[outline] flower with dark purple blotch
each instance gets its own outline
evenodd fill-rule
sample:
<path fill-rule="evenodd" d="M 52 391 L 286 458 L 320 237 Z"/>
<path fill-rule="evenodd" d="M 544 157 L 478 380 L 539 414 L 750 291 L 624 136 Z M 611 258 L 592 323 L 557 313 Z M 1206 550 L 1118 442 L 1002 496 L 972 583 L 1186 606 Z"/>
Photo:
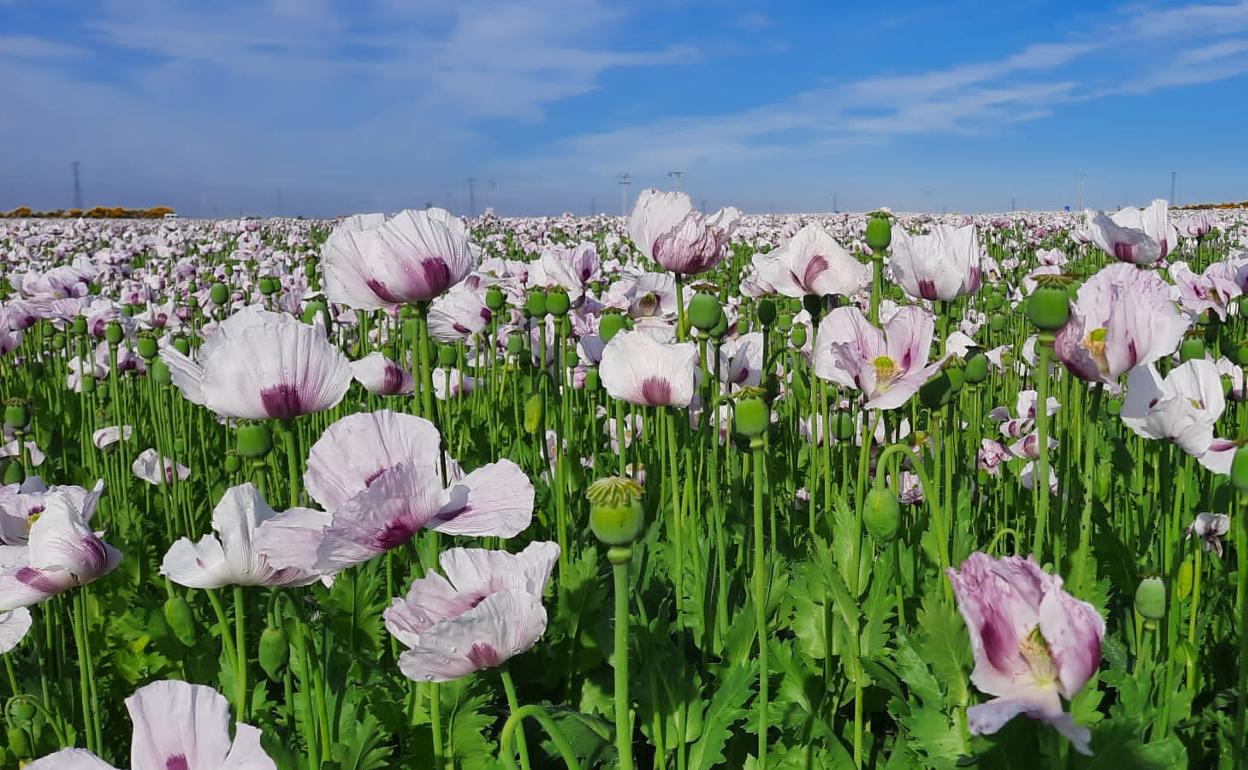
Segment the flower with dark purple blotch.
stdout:
<path fill-rule="evenodd" d="M 1205 550 L 1215 552 L 1220 558 L 1223 554 L 1221 538 L 1229 532 L 1230 520 L 1228 514 L 1216 514 L 1203 512 L 1198 514 L 1186 531 L 1186 537 L 1190 539 L 1194 535 L 1202 540 Z"/>
<path fill-rule="evenodd" d="M 895 228 L 891 248 L 890 268 L 899 286 L 910 296 L 919 299 L 949 301 L 960 295 L 974 293 L 981 285 L 981 253 L 977 229 L 973 224 L 962 227 L 941 224 L 935 226 L 929 234 L 911 236 L 904 228 Z"/>
<path fill-rule="evenodd" d="M 1168 203 L 1162 199 L 1155 199 L 1148 208 L 1141 209 L 1126 207 L 1108 217 L 1103 211 L 1085 211 L 1091 240 L 1107 254 L 1123 262 L 1139 265 L 1147 265 L 1167 256 L 1178 244 L 1177 230 L 1168 222 Z"/>
<path fill-rule="evenodd" d="M 395 598 L 384 614 L 386 629 L 409 649 L 398 658 L 401 672 L 410 679 L 443 683 L 479 670 L 496 667 L 533 646 L 544 632 L 548 618 L 541 598 L 560 550 L 554 542 L 534 542 L 519 554 L 481 549 L 454 548 L 441 553 L 439 561 L 446 578 L 430 569 L 424 578 L 415 581 L 404 599 Z"/>
<path fill-rule="evenodd" d="M 43 498 L 43 509 L 30 519 L 29 537 L 26 545 L 5 549 L 0 567 L 0 612 L 35 604 L 62 592 L 91 582 L 112 571 L 121 561 L 121 553 L 101 539 L 88 525 L 82 502 L 66 492 L 50 492 Z"/>
<path fill-rule="evenodd" d="M 610 396 L 640 406 L 665 406 L 688 407 L 695 395 L 699 360 L 696 346 L 692 343 L 671 343 L 661 342 L 644 329 L 618 332 L 603 350 L 599 371 L 602 385 Z"/>
<path fill-rule="evenodd" d="M 227 318 L 212 335 L 208 337 L 193 359 L 168 346 L 160 351 L 161 358 L 169 367 L 172 379 L 188 400 L 203 405 L 222 416 L 251 419 L 287 419 L 328 409 L 338 404 L 351 384 L 352 370 L 344 353 L 326 339 L 323 328 L 302 323 L 289 315 L 267 311 L 258 306 L 251 306 Z"/>
<path fill-rule="evenodd" d="M 131 752 L 131 770 L 276 770 L 276 766 L 261 744 L 261 731 L 252 725 L 236 723 L 234 739 L 230 738 L 230 716 L 228 701 L 211 687 L 174 680 L 164 680 L 145 685 L 125 701 L 134 725 Z M 64 749 L 26 765 L 26 770 L 117 770 L 90 752 L 80 749 Z"/>
<path fill-rule="evenodd" d="M 997 560 L 979 552 L 971 554 L 959 570 L 947 569 L 960 610 L 969 632 L 975 663 L 970 680 L 980 690 L 996 698 L 966 709 L 968 726 L 973 735 L 993 734 L 1012 718 L 1021 714 L 1047 723 L 1069 739 L 1079 753 L 1090 754 L 1090 730 L 1079 725 L 1062 708 L 1061 698 L 1073 699 L 1099 667 L 1105 622 L 1090 604 L 1075 599 L 1062 588 L 1062 578 L 1045 573 L 1033 558 L 1007 557 Z"/>
<path fill-rule="evenodd" d="M 741 217 L 741 212 L 734 208 L 721 209 L 713 215 L 706 216 L 694 209 L 688 196 L 683 193 L 648 189 L 641 192 L 627 223 L 629 236 L 640 252 L 672 272 L 683 275 L 698 274 L 711 269 L 720 262 Z"/>
<path fill-rule="evenodd" d="M 355 309 L 374 310 L 396 305 L 426 302 L 437 297 L 465 278 L 478 263 L 478 254 L 470 242 L 467 229 L 458 218 L 443 209 L 432 208 L 424 210 L 405 210 L 384 221 L 379 214 L 347 218 L 333 231 L 321 249 L 326 298 Z"/>
<path fill-rule="evenodd" d="M 883 331 L 872 325 L 856 306 L 845 306 L 833 310 L 820 322 L 813 347 L 813 363 L 815 372 L 820 378 L 862 391 L 867 409 L 894 409 L 900 407 L 930 378 L 939 370 L 942 361 L 928 363 L 935 322 L 931 314 L 916 306 L 905 306 L 885 322 Z"/>

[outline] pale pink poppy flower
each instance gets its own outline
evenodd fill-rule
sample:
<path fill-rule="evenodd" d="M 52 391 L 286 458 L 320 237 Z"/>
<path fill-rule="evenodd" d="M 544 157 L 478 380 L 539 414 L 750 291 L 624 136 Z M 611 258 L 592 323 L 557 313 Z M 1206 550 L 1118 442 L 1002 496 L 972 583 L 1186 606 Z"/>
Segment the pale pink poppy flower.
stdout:
<path fill-rule="evenodd" d="M 435 300 L 430 304 L 428 316 L 429 335 L 439 341 L 448 343 L 468 340 L 487 329 L 493 317 L 493 312 L 486 306 L 482 293 L 470 287 L 465 283 L 457 286 Z"/>
<path fill-rule="evenodd" d="M 131 470 L 136 477 L 152 485 L 159 486 L 169 483 L 186 480 L 190 475 L 190 469 L 186 466 L 180 464 L 169 458 L 162 458 L 155 448 L 149 448 L 138 455 L 132 463 Z"/>
<path fill-rule="evenodd" d="M 167 679 L 144 686 L 125 701 L 134 726 L 131 749 L 131 770 L 276 770 L 276 765 L 261 746 L 261 731 L 247 724 L 236 723 L 234 739 L 230 737 L 229 702 L 211 687 Z M 79 749 L 65 749 L 26 765 L 26 770 L 117 770 L 90 752 Z"/>
<path fill-rule="evenodd" d="M 251 306 L 231 316 L 204 343 L 193 360 L 171 347 L 162 349 L 159 356 L 169 367 L 173 381 L 188 400 L 206 407 L 222 416 L 251 419 L 287 419 L 332 408 L 340 402 L 350 385 L 352 373 L 348 360 L 341 350 L 326 339 L 323 329 L 302 323 L 290 316 Z"/>
<path fill-rule="evenodd" d="M 1168 272 L 1179 292 L 1179 301 L 1183 308 L 1196 315 L 1211 309 L 1222 321 L 1227 318 L 1230 301 L 1243 293 L 1236 279 L 1240 267 L 1232 262 L 1220 262 L 1212 264 L 1201 274 L 1195 274 L 1185 262 L 1173 262 L 1168 267 Z"/>
<path fill-rule="evenodd" d="M 1128 379 L 1126 398 L 1121 411 L 1121 420 L 1138 435 L 1146 438 L 1168 440 L 1205 464 L 1212 463 L 1214 471 L 1220 471 L 1220 458 L 1216 452 L 1207 461 L 1203 459 L 1213 446 L 1215 425 L 1226 409 L 1221 378 L 1216 364 L 1208 359 L 1193 359 L 1179 365 L 1162 378 L 1151 364 L 1133 369 Z"/>
<path fill-rule="evenodd" d="M 850 295 L 862 290 L 870 284 L 872 276 L 871 268 L 856 259 L 819 225 L 809 224 L 802 228 L 777 249 L 753 256 L 752 262 L 758 281 L 775 293 L 790 297 L 802 297 L 806 295 Z"/>
<path fill-rule="evenodd" d="M 583 296 L 585 287 L 600 276 L 601 263 L 595 245 L 590 242 L 584 242 L 572 247 L 554 245 L 544 248 L 539 261 L 548 286 L 557 286 L 566 290 L 571 300 L 575 302 Z"/>
<path fill-rule="evenodd" d="M 327 525 L 330 515 L 307 509 L 295 509 L 289 514 L 276 512 L 267 503 L 253 484 L 246 483 L 227 490 L 213 512 L 212 527 L 217 534 L 207 534 L 195 543 L 183 537 L 170 547 L 162 562 L 160 573 L 180 585 L 195 588 L 217 588 L 229 585 L 257 586 L 297 586 L 310 584 L 320 578 L 319 573 L 292 567 L 277 569 L 270 566 L 262 551 L 266 542 L 286 535 L 280 524 L 283 517 L 305 521 L 318 518 Z"/>
<path fill-rule="evenodd" d="M 1168 255 L 1178 244 L 1177 230 L 1168 222 L 1168 203 L 1162 199 L 1156 199 L 1145 209 L 1126 207 L 1108 217 L 1104 212 L 1084 212 L 1092 241 L 1107 254 L 1123 262 L 1139 265 L 1151 264 Z"/>
<path fill-rule="evenodd" d="M 0 487 L 0 545 L 23 546 L 28 542 L 29 533 L 35 518 L 46 509 L 46 497 L 50 494 L 62 494 L 67 496 L 86 522 L 91 520 L 104 489 L 104 482 L 100 479 L 90 491 L 75 485 L 58 485 L 50 488 L 37 476 L 30 476 L 21 483 Z"/>
<path fill-rule="evenodd" d="M 331 234 L 322 247 L 322 267 L 327 298 L 355 309 L 372 310 L 400 304 L 427 302 L 442 294 L 465 278 L 478 263 L 478 254 L 470 242 L 468 230 L 457 217 L 442 209 L 432 208 L 418 211 L 405 210 L 379 223 L 379 215 L 343 221 Z"/>
<path fill-rule="evenodd" d="M 916 306 L 905 306 L 884 324 L 884 330 L 874 327 L 857 307 L 848 306 L 834 309 L 820 322 L 814 343 L 813 362 L 816 374 L 822 378 L 863 392 L 866 409 L 894 409 L 903 405 L 930 378 L 939 370 L 942 361 L 928 363 L 935 322 L 931 314 Z"/>
<path fill-rule="evenodd" d="M 16 648 L 31 628 L 33 620 L 28 609 L 22 607 L 10 611 L 0 612 L 0 654 L 5 654 Z"/>
<path fill-rule="evenodd" d="M 283 513 L 281 524 L 291 536 L 267 540 L 262 551 L 274 568 L 299 567 L 323 573 L 336 572 L 408 543 L 423 528 L 458 535 L 511 537 L 526 529 L 532 518 L 534 491 L 531 482 L 516 464 L 505 459 L 464 474 L 454 461 L 447 460 L 447 483 L 441 482 L 439 450 L 441 438 L 433 424 L 419 417 L 384 410 L 350 415 L 332 424 L 311 449 L 304 479 L 307 492 L 331 514 L 327 524 L 316 511 Z"/>
<path fill-rule="evenodd" d="M 413 375 L 379 351 L 374 351 L 363 358 L 350 364 L 354 378 L 370 393 L 383 396 L 411 394 L 415 388 L 415 381 Z"/>
<path fill-rule="evenodd" d="M 683 275 L 698 274 L 711 269 L 720 262 L 741 217 L 740 211 L 730 207 L 708 217 L 695 210 L 687 194 L 646 189 L 639 195 L 628 221 L 628 233 L 634 244 L 641 253 L 672 272 Z"/>
<path fill-rule="evenodd" d="M 1189 540 L 1194 534 L 1202 540 L 1205 550 L 1215 552 L 1219 558 L 1224 554 L 1221 540 L 1230 530 L 1230 520 L 1228 514 L 1201 512 L 1186 530 L 1186 536 Z"/>
<path fill-rule="evenodd" d="M 979 552 L 972 554 L 958 570 L 947 569 L 960 610 L 969 631 L 975 662 L 970 681 L 982 692 L 998 697 L 967 709 L 968 728 L 975 735 L 993 734 L 1014 716 L 1023 715 L 1048 723 L 1070 740 L 1078 752 L 1090 755 L 1090 730 L 1079 725 L 1062 708 L 1061 698 L 1072 699 L 1095 673 L 1100 661 L 1105 622 L 1090 604 L 1075 599 L 1062 588 L 1062 578 L 1045 573 L 1033 558 L 1009 557 L 995 560 Z"/>
<path fill-rule="evenodd" d="M 18 458 L 22 452 L 21 447 L 24 446 L 27 459 L 32 467 L 40 467 L 47 457 L 33 440 L 25 440 L 20 445 L 17 439 L 13 439 L 4 444 L 0 445 L 0 459 L 9 458 Z"/>
<path fill-rule="evenodd" d="M 665 406 L 688 407 L 695 394 L 699 359 L 696 345 L 692 343 L 665 343 L 659 341 L 645 331 L 636 329 L 617 333 L 604 349 L 599 369 L 602 385 L 611 397 L 642 406 Z"/>
<path fill-rule="evenodd" d="M 0 612 L 35 604 L 62 592 L 91 582 L 112 571 L 121 560 L 121 553 L 101 539 L 88 525 L 86 515 L 73 496 L 62 492 L 47 493 L 43 501 L 44 508 L 31 523 L 27 545 L 0 549 Z"/>
<path fill-rule="evenodd" d="M 465 375 L 458 369 L 447 369 L 438 366 L 431 374 L 435 398 L 442 401 L 470 394 L 475 388 L 478 382 L 475 378 Z"/>
<path fill-rule="evenodd" d="M 1112 264 L 1102 269 L 1079 288 L 1068 323 L 1056 333 L 1055 352 L 1071 373 L 1086 381 L 1114 384 L 1122 374 L 1137 366 L 1152 363 L 1176 350 L 1193 320 L 1179 310 L 1171 298 L 1169 285 L 1155 273 L 1126 264 Z"/>
<path fill-rule="evenodd" d="M 983 438 L 977 456 L 977 468 L 993 476 L 999 476 L 1001 471 L 1001 465 L 1011 457 L 1005 446 L 999 442 L 988 438 Z"/>
<path fill-rule="evenodd" d="M 949 301 L 960 295 L 974 293 L 981 285 L 981 251 L 977 229 L 973 224 L 960 227 L 938 224 L 926 235 L 911 235 L 902 227 L 895 228 L 890 249 L 889 265 L 896 281 L 909 296 L 918 299 Z"/>
<path fill-rule="evenodd" d="M 384 614 L 386 629 L 408 648 L 398 659 L 401 672 L 416 681 L 449 681 L 483 669 L 496 667 L 531 648 L 546 630 L 547 616 L 541 599 L 560 550 L 554 542 L 534 542 L 519 554 L 481 549 L 454 548 L 441 553 L 439 561 L 446 578 L 430 569 L 424 578 L 415 581 L 404 599 L 395 599 Z"/>
<path fill-rule="evenodd" d="M 724 340 L 720 350 L 720 361 L 718 371 L 719 378 L 726 385 L 734 389 L 745 386 L 758 386 L 761 381 L 764 354 L 763 347 L 763 336 L 761 332 L 751 332 L 746 334 Z"/>
<path fill-rule="evenodd" d="M 123 440 L 128 440 L 132 437 L 133 430 L 132 426 L 126 425 L 120 426 L 110 426 L 96 430 L 92 435 L 92 442 L 97 449 L 103 450 L 118 443 Z"/>
<path fill-rule="evenodd" d="M 1213 227 L 1213 223 L 1209 215 L 1204 212 L 1198 212 L 1182 220 L 1181 224 L 1183 233 L 1190 238 L 1202 238 L 1210 233 Z"/>

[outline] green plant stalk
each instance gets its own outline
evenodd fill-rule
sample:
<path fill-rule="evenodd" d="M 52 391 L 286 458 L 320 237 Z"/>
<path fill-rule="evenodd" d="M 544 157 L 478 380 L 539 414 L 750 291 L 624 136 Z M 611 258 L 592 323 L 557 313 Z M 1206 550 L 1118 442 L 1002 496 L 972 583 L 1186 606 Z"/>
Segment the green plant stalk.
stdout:
<path fill-rule="evenodd" d="M 542 707 L 535 705 L 527 705 L 514 710 L 504 724 L 500 737 L 500 758 L 508 770 L 516 770 L 517 766 L 512 749 L 512 745 L 517 727 L 525 717 L 531 717 L 537 720 L 548 733 L 569 770 L 581 770 L 581 766 L 570 744 L 556 723 Z"/>
<path fill-rule="evenodd" d="M 753 573 L 752 579 L 754 596 L 756 631 L 759 644 L 759 693 L 758 768 L 765 770 L 767 761 L 768 721 L 768 656 L 766 622 L 766 594 L 763 490 L 764 480 L 764 438 L 755 435 L 750 442 L 753 485 L 753 510 L 754 548 Z"/>
<path fill-rule="evenodd" d="M 1091 406 L 1088 415 L 1087 428 L 1083 435 L 1084 462 L 1083 477 L 1084 493 L 1079 532 L 1079 541 L 1072 567 L 1073 573 L 1071 582 L 1077 594 L 1085 594 L 1090 588 L 1089 581 L 1094 578 L 1094 567 L 1090 558 L 1090 546 L 1091 522 L 1096 483 L 1095 450 L 1100 437 L 1096 427 L 1099 418 L 1104 386 L 1098 383 L 1094 392 Z M 1037 413 L 1046 407 L 1038 402 Z"/>
<path fill-rule="evenodd" d="M 1048 525 L 1048 512 L 1050 499 L 1049 478 L 1049 419 L 1047 405 L 1049 390 L 1049 364 L 1053 350 L 1054 336 L 1052 332 L 1041 331 L 1038 336 L 1038 358 L 1036 368 L 1036 421 L 1038 457 L 1033 485 L 1036 492 L 1037 512 L 1033 542 L 1033 554 L 1043 563 L 1044 555 L 1043 549 Z"/>
<path fill-rule="evenodd" d="M 90 675 L 88 665 L 88 655 L 85 642 L 86 630 L 86 615 L 79 594 L 72 599 L 73 603 L 71 622 L 78 658 L 80 701 L 83 719 L 84 732 L 88 750 L 98 753 L 101 748 L 97 742 L 94 722 L 97 717 L 94 713 L 90 695 Z"/>
<path fill-rule="evenodd" d="M 608 558 L 612 564 L 614 584 L 615 635 L 614 644 L 614 691 L 617 752 L 620 770 L 633 770 L 632 743 L 632 725 L 629 692 L 629 566 L 631 559 L 631 546 L 610 548 Z"/>
<path fill-rule="evenodd" d="M 872 289 L 869 308 L 869 320 L 872 325 L 879 326 L 879 307 L 882 296 L 883 260 L 883 251 L 872 251 Z"/>
<path fill-rule="evenodd" d="M 242 586 L 236 585 L 233 588 L 233 604 L 235 627 L 235 651 L 237 655 L 235 670 L 236 682 L 236 689 L 243 721 L 247 720 L 248 707 L 247 656 L 246 639 L 245 597 Z"/>
<path fill-rule="evenodd" d="M 1237 554 L 1237 600 L 1239 613 L 1238 700 L 1234 731 L 1235 738 L 1234 745 L 1244 746 L 1248 744 L 1248 735 L 1245 730 L 1248 723 L 1248 511 L 1242 510 L 1238 516 L 1239 530 L 1236 544 Z M 1243 752 L 1239 752 L 1235 760 L 1236 770 L 1248 767 L 1248 756 Z"/>
<path fill-rule="evenodd" d="M 453 764 L 450 756 L 445 756 L 445 750 L 440 709 L 440 701 L 439 682 L 428 682 L 427 686 L 433 745 L 433 764 L 434 768 L 453 770 Z"/>
<path fill-rule="evenodd" d="M 1189 620 L 1188 633 L 1189 654 L 1186 663 L 1187 683 L 1189 690 L 1194 692 L 1196 688 L 1196 663 L 1199 649 L 1196 644 L 1198 614 L 1201 595 L 1201 587 L 1203 567 L 1203 545 L 1198 542 L 1194 550 L 1193 577 L 1191 592 L 1192 597 Z M 1245 631 L 1241 626 L 1240 633 Z"/>
<path fill-rule="evenodd" d="M 510 712 L 514 714 L 520 709 L 517 693 L 507 665 L 505 663 L 499 670 Z M 531 766 L 523 725 L 519 724 L 516 729 L 516 742 L 519 753 L 522 770 L 530 770 Z"/>
<path fill-rule="evenodd" d="M 227 657 L 235 662 L 236 667 L 238 658 L 230 625 L 220 600 L 215 589 L 206 589 L 205 592 L 217 618 L 221 642 Z M 233 701 L 236 721 L 244 721 L 245 699 L 245 692 L 240 692 L 236 685 L 233 695 Z"/>

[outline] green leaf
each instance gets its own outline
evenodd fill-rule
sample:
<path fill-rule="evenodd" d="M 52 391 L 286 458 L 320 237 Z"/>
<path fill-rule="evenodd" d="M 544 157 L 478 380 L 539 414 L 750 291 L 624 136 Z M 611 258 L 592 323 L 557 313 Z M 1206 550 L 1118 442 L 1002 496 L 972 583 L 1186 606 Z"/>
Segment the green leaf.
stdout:
<path fill-rule="evenodd" d="M 750 695 L 757 677 L 756 663 L 730 668 L 725 678 L 717 681 L 715 692 L 705 713 L 702 735 L 693 745 L 689 753 L 688 766 L 691 770 L 708 770 L 725 761 L 724 748 L 731 734 L 731 728 L 746 715 L 744 706 Z"/>

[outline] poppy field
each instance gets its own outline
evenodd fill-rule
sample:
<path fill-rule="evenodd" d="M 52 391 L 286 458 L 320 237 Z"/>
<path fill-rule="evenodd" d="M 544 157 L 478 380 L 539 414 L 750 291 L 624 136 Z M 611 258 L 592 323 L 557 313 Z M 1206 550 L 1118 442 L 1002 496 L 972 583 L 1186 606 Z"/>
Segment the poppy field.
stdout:
<path fill-rule="evenodd" d="M 212 770 L 876 768 L 1248 768 L 1248 516 L 1248 382 L 1248 212 L 1170 210 L 1165 200 L 1116 212 L 754 215 L 696 210 L 686 194 L 644 190 L 627 217 L 461 218 L 437 208 L 336 219 L 0 219 L 0 658 L 0 767 L 34 770 Z"/>

